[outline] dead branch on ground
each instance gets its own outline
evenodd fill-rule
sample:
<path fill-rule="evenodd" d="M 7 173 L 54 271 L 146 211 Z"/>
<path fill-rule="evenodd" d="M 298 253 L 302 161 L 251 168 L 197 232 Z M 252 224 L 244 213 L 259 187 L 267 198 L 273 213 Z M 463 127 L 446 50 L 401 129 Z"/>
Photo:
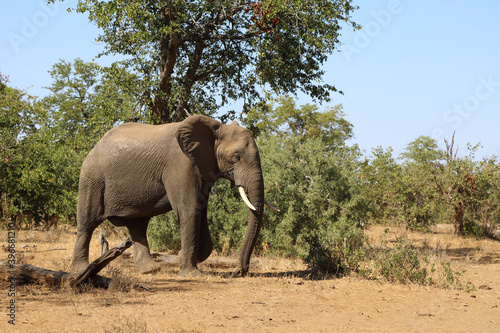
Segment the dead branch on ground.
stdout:
<path fill-rule="evenodd" d="M 82 285 L 89 284 L 99 288 L 107 288 L 111 282 L 110 278 L 104 277 L 97 274 L 113 260 L 122 254 L 125 250 L 129 248 L 133 243 L 129 237 L 121 243 L 107 251 L 97 259 L 91 263 L 82 271 L 78 273 L 71 273 L 60 271 L 54 271 L 27 264 L 10 264 L 0 260 L 0 274 L 7 276 L 10 280 L 14 276 L 17 284 L 39 283 L 51 286 L 64 286 L 68 285 L 74 288 L 80 288 Z"/>

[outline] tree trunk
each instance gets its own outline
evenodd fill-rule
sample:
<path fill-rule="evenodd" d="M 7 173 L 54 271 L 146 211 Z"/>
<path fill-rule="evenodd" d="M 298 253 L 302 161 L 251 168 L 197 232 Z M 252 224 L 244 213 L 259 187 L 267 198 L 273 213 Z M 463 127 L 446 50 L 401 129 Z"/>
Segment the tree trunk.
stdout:
<path fill-rule="evenodd" d="M 459 235 L 459 236 L 463 235 L 464 224 L 463 222 L 465 209 L 464 204 L 460 203 L 455 206 L 455 211 L 453 216 L 453 220 L 454 230 L 455 235 Z"/>
<path fill-rule="evenodd" d="M 160 124 L 167 123 L 170 119 L 173 111 L 168 103 L 168 99 L 172 92 L 172 76 L 177 58 L 178 54 L 179 42 L 177 31 L 173 31 L 168 36 L 163 34 L 160 38 L 159 49 L 160 47 L 160 66 L 159 71 L 160 71 L 159 94 L 156 95 L 152 112 L 153 120 L 155 124 Z M 168 25 L 173 19 L 170 13 L 163 13 L 165 24 Z"/>

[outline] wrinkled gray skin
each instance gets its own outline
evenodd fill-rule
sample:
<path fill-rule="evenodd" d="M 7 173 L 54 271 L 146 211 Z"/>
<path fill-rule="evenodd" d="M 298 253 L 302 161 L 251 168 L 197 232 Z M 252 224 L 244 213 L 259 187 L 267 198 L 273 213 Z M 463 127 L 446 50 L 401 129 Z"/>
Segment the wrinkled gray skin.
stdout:
<path fill-rule="evenodd" d="M 248 271 L 251 254 L 261 227 L 264 199 L 263 195 L 264 189 L 259 153 L 251 133 L 234 122 L 228 126 L 206 116 L 191 116 L 182 122 L 155 126 L 135 123 L 123 124 L 107 132 L 85 159 L 81 169 L 77 213 L 77 239 L 73 254 L 72 271 L 78 271 L 88 265 L 90 240 L 94 229 L 107 219 L 114 225 L 127 227 L 134 242 L 134 257 L 137 271 L 144 273 L 155 271 L 159 267 L 151 258 L 146 235 L 147 226 L 151 217 L 173 210 L 179 222 L 182 248 L 180 254 L 181 276 L 200 274 L 196 264 L 203 261 L 211 254 L 213 246 L 207 222 L 207 202 L 212 185 L 220 177 L 231 180 L 235 185 L 243 187 L 256 211 L 249 210 L 248 226 L 240 254 L 240 263 L 236 273 L 243 275 Z"/>

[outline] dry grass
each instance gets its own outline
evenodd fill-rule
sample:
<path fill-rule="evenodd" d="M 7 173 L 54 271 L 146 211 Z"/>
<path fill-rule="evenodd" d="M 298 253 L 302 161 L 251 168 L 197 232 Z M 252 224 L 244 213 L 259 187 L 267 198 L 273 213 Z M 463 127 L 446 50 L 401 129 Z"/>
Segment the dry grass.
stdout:
<path fill-rule="evenodd" d="M 412 233 L 400 228 L 391 228 L 385 237 L 390 247 L 398 237 L 406 237 L 415 245 L 421 256 L 429 258 L 429 262 L 450 261 L 453 272 L 465 270 L 464 278 L 473 282 L 479 288 L 471 294 L 427 286 L 389 284 L 350 277 L 339 279 L 326 276 L 322 279 L 313 279 L 301 260 L 254 258 L 249 277 L 234 279 L 225 277 L 233 268 L 201 264 L 200 269 L 207 274 L 197 278 L 177 278 L 177 266 L 164 266 L 158 274 L 142 275 L 135 273 L 130 254 L 116 259 L 100 273 L 105 276 L 112 277 L 114 281 L 108 290 L 90 288 L 77 292 L 67 288 L 49 288 L 39 285 L 18 286 L 16 298 L 18 306 L 16 330 L 24 332 L 61 332 L 253 332 L 328 331 L 362 331 L 368 328 L 379 331 L 414 331 L 417 323 L 419 330 L 472 331 L 492 331 L 500 326 L 500 300 L 497 293 L 500 288 L 500 243 L 489 240 L 479 241 L 454 237 L 449 230 L 440 226 L 431 234 Z M 35 231 L 18 231 L 16 260 L 54 270 L 68 270 L 75 237 L 74 230 L 57 232 Z M 372 227 L 366 232 L 373 244 L 379 244 L 384 227 Z M 98 235 L 96 231 L 90 247 L 91 259 L 99 256 Z M 108 234 L 110 246 L 118 245 L 124 235 Z M 0 319 L 0 332 L 10 332 L 12 328 Z"/>

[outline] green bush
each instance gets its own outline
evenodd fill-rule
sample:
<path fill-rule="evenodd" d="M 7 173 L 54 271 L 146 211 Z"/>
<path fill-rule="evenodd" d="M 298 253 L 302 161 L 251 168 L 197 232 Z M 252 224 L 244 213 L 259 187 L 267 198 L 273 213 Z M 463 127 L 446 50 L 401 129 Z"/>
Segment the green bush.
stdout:
<path fill-rule="evenodd" d="M 265 212 L 262 240 L 270 252 L 282 256 L 301 257 L 314 268 L 338 273 L 346 264 L 344 259 L 350 252 L 363 245 L 364 235 L 361 226 L 366 216 L 367 207 L 358 185 L 358 152 L 357 148 L 339 147 L 334 151 L 331 147 L 327 147 L 322 140 L 314 138 L 304 142 L 300 136 L 267 136 L 259 140 L 266 190 L 266 198 L 282 210 L 279 214 L 269 210 Z"/>
<path fill-rule="evenodd" d="M 235 253 L 241 247 L 248 222 L 248 213 L 247 206 L 244 204 L 236 187 L 231 188 L 231 182 L 220 178 L 216 183 L 212 189 L 208 205 L 207 219 L 214 246 L 214 250 L 221 255 L 230 255 Z"/>
<path fill-rule="evenodd" d="M 402 238 L 398 238 L 394 247 L 395 248 L 384 247 L 381 252 L 377 257 L 375 265 L 376 269 L 378 269 L 381 276 L 389 282 L 406 284 L 411 283 L 422 285 L 427 284 L 427 268 L 422 267 L 418 252 L 408 241 Z"/>
<path fill-rule="evenodd" d="M 152 251 L 170 251 L 177 253 L 181 248 L 180 235 L 179 226 L 173 212 L 169 212 L 169 213 L 153 217 L 149 222 L 148 231 L 148 240 Z"/>

